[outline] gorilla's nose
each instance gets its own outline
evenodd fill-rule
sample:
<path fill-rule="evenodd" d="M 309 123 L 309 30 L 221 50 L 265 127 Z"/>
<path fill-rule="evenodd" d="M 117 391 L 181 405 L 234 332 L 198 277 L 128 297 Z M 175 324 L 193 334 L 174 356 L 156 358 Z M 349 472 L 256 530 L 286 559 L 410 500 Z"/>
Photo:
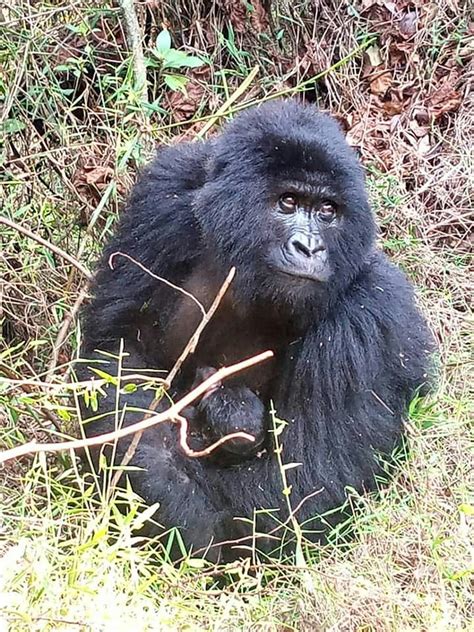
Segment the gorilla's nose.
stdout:
<path fill-rule="evenodd" d="M 304 233 L 295 233 L 290 239 L 287 245 L 290 254 L 294 257 L 304 257 L 308 259 L 312 258 L 325 249 L 324 243 L 320 236 L 317 236 Z"/>

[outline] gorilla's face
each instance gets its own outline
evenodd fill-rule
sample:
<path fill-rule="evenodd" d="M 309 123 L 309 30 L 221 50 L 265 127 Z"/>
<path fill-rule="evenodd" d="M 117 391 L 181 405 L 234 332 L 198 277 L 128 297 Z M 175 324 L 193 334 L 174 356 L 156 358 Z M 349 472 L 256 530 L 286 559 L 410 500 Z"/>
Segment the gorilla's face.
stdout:
<path fill-rule="evenodd" d="M 289 102 L 278 107 L 275 115 L 271 103 L 238 117 L 214 143 L 208 165 L 206 182 L 197 195 L 194 210 L 213 258 L 227 269 L 233 265 L 242 279 L 239 289 L 244 300 L 259 298 L 269 299 L 273 302 L 288 301 L 292 303 L 312 297 L 317 303 L 325 295 L 335 295 L 348 286 L 364 264 L 374 239 L 374 222 L 367 200 L 362 169 L 353 151 L 347 144 L 336 122 L 313 109 Z"/>
<path fill-rule="evenodd" d="M 323 283 L 329 281 L 333 271 L 328 250 L 328 235 L 330 231 L 337 231 L 342 219 L 334 191 L 327 189 L 310 191 L 300 183 L 294 182 L 283 187 L 285 191 L 279 195 L 273 206 L 272 221 L 274 228 L 275 239 L 270 241 L 265 260 L 271 270 L 290 277 Z"/>

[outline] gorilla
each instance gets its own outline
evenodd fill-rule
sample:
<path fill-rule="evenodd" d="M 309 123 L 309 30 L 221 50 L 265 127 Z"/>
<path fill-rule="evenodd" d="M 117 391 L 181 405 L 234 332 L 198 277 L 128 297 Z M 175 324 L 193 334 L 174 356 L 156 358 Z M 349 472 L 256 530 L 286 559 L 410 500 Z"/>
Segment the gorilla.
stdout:
<path fill-rule="evenodd" d="M 164 376 L 172 368 L 203 315 L 189 293 L 208 309 L 231 267 L 236 267 L 236 277 L 195 349 L 182 366 L 167 395 L 175 400 L 217 369 L 270 349 L 274 358 L 220 383 L 186 411 L 193 445 L 201 447 L 236 430 L 250 433 L 256 440 L 232 439 L 204 458 L 191 458 L 181 449 L 176 425 L 167 422 L 144 431 L 126 473 L 134 491 L 149 504 L 160 503 L 148 533 L 177 526 L 188 549 L 216 562 L 246 555 L 253 548 L 267 553 L 293 547 L 289 522 L 297 520 L 304 542 L 323 542 L 329 529 L 346 516 L 348 490 L 373 490 L 401 440 L 408 404 L 429 382 L 433 344 L 424 320 L 416 306 L 411 285 L 375 245 L 376 225 L 367 199 L 362 168 L 335 120 L 311 106 L 285 100 L 267 103 L 238 115 L 215 139 L 163 148 L 143 171 L 96 272 L 90 303 L 83 309 L 83 335 L 79 377 L 91 379 L 95 366 L 112 375 L 134 373 Z M 82 404 L 86 435 L 93 436 L 141 420 L 155 397 L 155 390 L 109 385 L 93 411 Z M 120 463 L 132 439 L 128 436 L 114 445 L 115 464 Z M 125 253 L 145 266 L 154 277 L 123 256 L 108 260 L 116 252 Z M 117 356 L 122 344 L 124 352 L 120 368 Z M 98 461 L 100 448 L 92 456 Z"/>

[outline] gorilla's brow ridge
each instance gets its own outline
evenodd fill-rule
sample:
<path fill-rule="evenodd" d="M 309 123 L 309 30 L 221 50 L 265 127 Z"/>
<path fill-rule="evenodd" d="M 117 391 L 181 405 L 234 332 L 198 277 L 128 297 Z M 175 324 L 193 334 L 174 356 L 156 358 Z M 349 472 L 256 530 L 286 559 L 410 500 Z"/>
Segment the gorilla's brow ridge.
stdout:
<path fill-rule="evenodd" d="M 305 172 L 301 180 L 293 178 L 280 181 L 277 185 L 277 190 L 283 192 L 294 192 L 309 197 L 319 198 L 324 197 L 333 198 L 337 196 L 337 192 L 336 187 L 332 186 L 326 174 L 320 173 L 319 172 L 313 173 Z M 310 182 L 319 176 L 323 182 L 318 183 Z"/>

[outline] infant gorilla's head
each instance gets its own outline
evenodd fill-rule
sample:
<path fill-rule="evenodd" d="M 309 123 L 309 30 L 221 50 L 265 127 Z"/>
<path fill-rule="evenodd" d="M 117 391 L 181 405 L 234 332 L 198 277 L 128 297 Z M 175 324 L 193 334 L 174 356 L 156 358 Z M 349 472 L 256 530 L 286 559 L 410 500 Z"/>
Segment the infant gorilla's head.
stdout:
<path fill-rule="evenodd" d="M 207 169 L 206 182 L 196 197 L 195 212 L 207 242 L 212 248 L 218 261 L 226 268 L 232 265 L 245 272 L 246 286 L 237 284 L 237 290 L 245 294 L 247 288 L 258 289 L 260 297 L 294 302 L 301 298 L 318 300 L 341 292 L 354 278 L 363 266 L 374 239 L 374 225 L 365 190 L 363 172 L 355 154 L 346 142 L 337 122 L 311 106 L 289 101 L 269 102 L 238 116 L 213 143 Z"/>

